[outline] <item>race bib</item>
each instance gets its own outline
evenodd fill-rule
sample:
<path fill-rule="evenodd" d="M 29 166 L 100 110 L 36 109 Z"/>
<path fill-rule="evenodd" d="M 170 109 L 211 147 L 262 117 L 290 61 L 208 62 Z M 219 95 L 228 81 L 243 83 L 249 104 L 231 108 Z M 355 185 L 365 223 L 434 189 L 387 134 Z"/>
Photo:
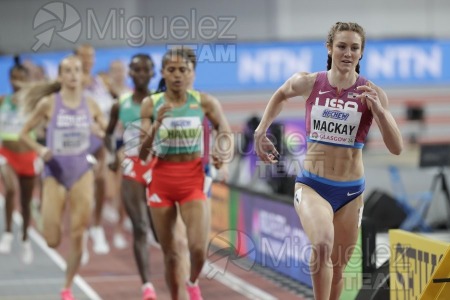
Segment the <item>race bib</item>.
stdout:
<path fill-rule="evenodd" d="M 325 142 L 342 145 L 353 146 L 355 142 L 356 136 L 359 126 L 362 113 L 357 111 L 332 108 L 323 106 L 313 105 L 311 112 L 311 129 L 309 138 L 312 140 Z"/>
<path fill-rule="evenodd" d="M 77 155 L 82 153 L 88 149 L 90 144 L 90 132 L 88 128 L 83 128 L 75 129 L 71 128 L 66 130 L 64 129 L 58 129 L 54 131 L 53 140 L 53 148 L 54 154 L 59 155 Z"/>
<path fill-rule="evenodd" d="M 159 130 L 159 137 L 160 145 L 156 146 L 180 148 L 191 149 L 193 152 L 196 147 L 197 148 L 201 147 L 203 142 L 203 129 L 201 119 L 197 117 L 170 117 L 163 119 L 162 124 Z"/>
<path fill-rule="evenodd" d="M 25 122 L 24 117 L 19 115 L 18 113 L 11 111 L 7 111 L 9 112 L 1 112 L 0 115 L 0 128 L 1 132 L 4 132 L 10 134 L 19 134 L 22 129 Z"/>

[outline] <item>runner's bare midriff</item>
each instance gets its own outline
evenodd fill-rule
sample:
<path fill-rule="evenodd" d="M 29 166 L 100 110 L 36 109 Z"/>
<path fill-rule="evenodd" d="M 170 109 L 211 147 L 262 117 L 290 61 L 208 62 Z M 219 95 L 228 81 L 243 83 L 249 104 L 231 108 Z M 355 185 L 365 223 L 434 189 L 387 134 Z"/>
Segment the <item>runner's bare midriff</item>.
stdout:
<path fill-rule="evenodd" d="M 13 152 L 17 153 L 28 152 L 32 150 L 31 148 L 24 143 L 23 143 L 19 141 L 6 141 L 6 140 L 1 142 L 2 146 L 7 149 Z"/>
<path fill-rule="evenodd" d="M 200 153 L 196 152 L 196 153 L 174 154 L 170 154 L 162 156 L 161 155 L 158 159 L 166 161 L 175 162 L 186 162 L 194 160 L 200 157 Z"/>
<path fill-rule="evenodd" d="M 340 181 L 348 181 L 357 180 L 364 177 L 363 163 L 362 160 L 362 149 L 343 147 L 327 145 L 319 143 L 308 143 L 308 148 L 303 165 L 303 169 L 312 173 L 331 180 Z"/>

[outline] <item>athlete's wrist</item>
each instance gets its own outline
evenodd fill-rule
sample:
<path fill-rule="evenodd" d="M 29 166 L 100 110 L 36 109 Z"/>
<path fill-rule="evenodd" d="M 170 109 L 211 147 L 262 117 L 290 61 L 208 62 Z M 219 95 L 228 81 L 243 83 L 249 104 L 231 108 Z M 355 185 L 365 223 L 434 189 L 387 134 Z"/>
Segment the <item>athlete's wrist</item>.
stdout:
<path fill-rule="evenodd" d="M 374 112 L 374 113 L 380 121 L 381 120 L 386 118 L 386 109 L 382 107 L 379 108 L 379 109 Z"/>
<path fill-rule="evenodd" d="M 254 136 L 261 136 L 266 134 L 267 130 L 268 129 L 264 130 L 260 129 L 257 128 L 254 132 Z"/>
<path fill-rule="evenodd" d="M 36 150 L 36 154 L 37 152 L 38 156 L 43 157 L 43 155 L 44 155 L 48 148 L 44 146 L 39 145 Z"/>
<path fill-rule="evenodd" d="M 44 160 L 46 162 L 50 160 L 52 156 L 51 151 L 50 149 L 44 146 L 41 146 L 37 151 L 38 156 Z"/>
<path fill-rule="evenodd" d="M 159 129 L 160 125 L 161 127 L 162 122 L 159 120 L 155 120 L 152 124 L 153 128 L 155 129 Z"/>

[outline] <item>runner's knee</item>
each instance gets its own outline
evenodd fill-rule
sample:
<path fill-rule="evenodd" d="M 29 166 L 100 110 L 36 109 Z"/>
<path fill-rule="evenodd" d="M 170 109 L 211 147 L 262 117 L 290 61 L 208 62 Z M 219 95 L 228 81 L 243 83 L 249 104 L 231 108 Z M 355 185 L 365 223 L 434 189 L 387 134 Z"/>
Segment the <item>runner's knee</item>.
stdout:
<path fill-rule="evenodd" d="M 146 238 L 147 237 L 148 223 L 144 220 L 139 220 L 134 222 L 133 223 L 133 233 L 135 238 L 138 239 Z"/>
<path fill-rule="evenodd" d="M 60 243 L 61 239 L 61 235 L 59 227 L 60 226 L 55 224 L 54 226 L 46 224 L 44 224 L 43 233 L 45 239 L 48 246 L 52 248 L 56 248 Z"/>
<path fill-rule="evenodd" d="M 180 249 L 182 251 L 187 251 L 188 249 L 188 242 L 186 237 L 181 235 L 177 237 L 176 238 L 175 243 L 177 247 L 177 249 Z"/>
<path fill-rule="evenodd" d="M 4 182 L 4 186 L 5 198 L 15 197 L 16 193 L 16 190 L 13 183 L 8 180 L 5 180 Z"/>
<path fill-rule="evenodd" d="M 314 253 L 316 262 L 326 262 L 330 259 L 332 250 L 333 248 L 332 239 L 325 236 L 322 237 L 312 244 L 313 249 L 312 250 Z"/>
<path fill-rule="evenodd" d="M 178 253 L 176 251 L 170 250 L 164 254 L 164 259 L 166 266 L 172 268 L 173 266 L 177 266 L 180 262 L 180 258 Z"/>

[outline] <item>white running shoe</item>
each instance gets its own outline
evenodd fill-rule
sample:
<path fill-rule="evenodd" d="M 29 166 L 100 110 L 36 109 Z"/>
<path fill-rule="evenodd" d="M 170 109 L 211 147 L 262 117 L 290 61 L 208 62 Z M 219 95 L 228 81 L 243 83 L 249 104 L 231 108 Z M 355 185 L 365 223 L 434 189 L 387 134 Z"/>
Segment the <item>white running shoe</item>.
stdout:
<path fill-rule="evenodd" d="M 12 251 L 11 250 L 12 243 L 14 239 L 13 233 L 9 232 L 4 232 L 0 241 L 0 253 L 3 254 L 8 254 Z"/>
<path fill-rule="evenodd" d="M 122 250 L 120 249 L 125 249 L 128 245 L 128 243 L 126 239 L 122 233 L 116 233 L 114 234 L 113 243 L 115 247 L 116 248 Z"/>
<path fill-rule="evenodd" d="M 0 210 L 3 210 L 5 205 L 5 199 L 3 195 L 4 194 L 0 194 Z"/>
<path fill-rule="evenodd" d="M 154 246 L 158 248 L 160 248 L 160 246 L 158 242 L 157 242 L 153 233 L 150 229 L 147 234 L 147 244 L 150 246 Z"/>
<path fill-rule="evenodd" d="M 95 226 L 97 227 L 92 227 L 91 230 L 90 235 L 91 233 L 91 238 L 93 241 L 93 249 L 96 254 L 105 254 L 109 253 L 110 250 L 108 242 L 107 242 L 103 228 L 100 226 Z"/>
<path fill-rule="evenodd" d="M 134 231 L 133 230 L 133 226 L 131 221 L 129 217 L 127 217 L 124 222 L 123 227 L 126 230 L 130 232 Z"/>
<path fill-rule="evenodd" d="M 86 265 L 89 261 L 90 256 L 89 255 L 89 251 L 87 245 L 89 236 L 89 232 L 87 230 L 83 233 L 82 244 L 82 250 L 81 265 Z"/>
<path fill-rule="evenodd" d="M 22 246 L 22 262 L 27 265 L 32 263 L 34 258 L 33 250 L 31 244 L 29 240 L 25 240 L 27 241 L 23 241 Z"/>

